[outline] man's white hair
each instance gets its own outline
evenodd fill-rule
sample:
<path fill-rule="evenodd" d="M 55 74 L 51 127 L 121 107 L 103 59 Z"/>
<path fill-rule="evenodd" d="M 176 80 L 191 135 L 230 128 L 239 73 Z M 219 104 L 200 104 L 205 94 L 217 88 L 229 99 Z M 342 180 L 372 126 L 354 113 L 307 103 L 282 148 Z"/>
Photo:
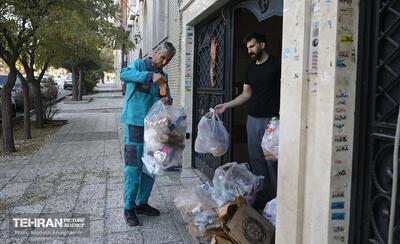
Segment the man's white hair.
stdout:
<path fill-rule="evenodd" d="M 165 53 L 173 54 L 174 55 L 176 54 L 176 50 L 172 43 L 165 41 L 167 42 L 163 42 L 158 45 L 157 46 L 155 49 L 156 52 Z"/>

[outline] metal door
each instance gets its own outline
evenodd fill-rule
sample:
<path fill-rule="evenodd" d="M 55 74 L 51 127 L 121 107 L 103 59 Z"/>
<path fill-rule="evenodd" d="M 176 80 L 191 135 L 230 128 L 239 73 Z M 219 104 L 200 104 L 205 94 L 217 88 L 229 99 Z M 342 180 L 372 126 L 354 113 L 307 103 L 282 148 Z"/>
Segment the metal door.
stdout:
<path fill-rule="evenodd" d="M 214 106 L 227 100 L 227 96 L 230 92 L 229 83 L 229 65 L 232 61 L 226 59 L 230 52 L 227 48 L 228 39 L 227 35 L 229 31 L 226 17 L 221 13 L 218 17 L 201 25 L 196 27 L 195 42 L 194 98 L 194 105 L 193 128 L 196 128 L 202 116 L 206 114 Z M 215 169 L 227 161 L 228 153 L 222 158 L 214 157 L 210 154 L 200 154 L 195 152 L 193 147 L 194 162 L 195 166 L 212 180 Z M 211 61 L 212 41 L 216 45 L 215 62 Z M 229 131 L 228 117 L 225 113 L 223 117 L 224 124 Z M 197 135 L 197 130 L 193 129 L 193 143 Z M 210 67 L 215 72 L 212 79 L 210 75 Z"/>
<path fill-rule="evenodd" d="M 357 120 L 356 124 L 355 163 L 353 173 L 353 188 L 351 214 L 351 224 L 350 237 L 351 243 L 368 244 L 387 244 L 393 171 L 392 163 L 393 157 L 395 128 L 400 100 L 400 1 L 394 0 L 369 0 L 360 2 L 359 56 L 358 77 L 358 97 L 357 101 L 358 107 L 356 116 Z M 400 244 L 400 191 L 397 196 L 397 208 L 395 227 L 394 243 Z"/>

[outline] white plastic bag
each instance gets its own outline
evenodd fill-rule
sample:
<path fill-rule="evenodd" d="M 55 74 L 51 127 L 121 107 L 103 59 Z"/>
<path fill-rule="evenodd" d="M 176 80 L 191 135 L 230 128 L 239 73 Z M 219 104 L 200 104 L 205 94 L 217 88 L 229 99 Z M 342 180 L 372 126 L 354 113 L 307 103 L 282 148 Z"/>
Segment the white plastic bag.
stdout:
<path fill-rule="evenodd" d="M 195 142 L 195 151 L 199 153 L 211 153 L 215 157 L 219 157 L 226 153 L 228 149 L 229 145 L 229 135 L 224 126 L 223 123 L 215 113 L 213 109 L 210 109 L 210 113 L 208 113 L 202 117 L 198 125 L 198 131 L 197 136 Z"/>
<path fill-rule="evenodd" d="M 166 169 L 175 166 L 182 165 L 182 155 L 185 144 L 186 126 L 187 128 L 186 115 L 183 106 L 173 105 L 164 105 L 161 101 L 157 101 L 152 107 L 145 118 L 144 129 L 144 147 L 142 160 L 144 164 L 144 172 L 153 177 L 158 174 L 159 174 L 161 169 Z"/>
<path fill-rule="evenodd" d="M 270 121 L 263 137 L 261 145 L 263 150 L 265 159 L 278 159 L 279 149 L 279 120 L 275 118 L 271 118 L 273 119 Z"/>
<path fill-rule="evenodd" d="M 250 204 L 254 203 L 256 195 L 256 192 L 262 189 L 263 185 L 264 176 L 256 176 L 248 169 L 248 165 L 244 163 L 240 164 L 236 162 L 228 163 L 217 168 L 214 174 L 213 181 L 214 189 L 212 193 L 214 199 L 220 207 L 227 202 L 234 200 L 238 195 L 243 196 L 247 201 Z"/>
<path fill-rule="evenodd" d="M 268 202 L 267 203 L 263 211 L 263 215 L 272 225 L 276 226 L 276 197 Z"/>

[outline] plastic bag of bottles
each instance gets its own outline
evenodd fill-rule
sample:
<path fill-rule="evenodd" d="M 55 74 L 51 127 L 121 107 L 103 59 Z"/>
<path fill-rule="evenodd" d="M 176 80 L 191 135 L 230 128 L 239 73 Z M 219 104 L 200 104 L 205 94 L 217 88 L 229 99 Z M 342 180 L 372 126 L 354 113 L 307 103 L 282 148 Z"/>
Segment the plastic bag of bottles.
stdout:
<path fill-rule="evenodd" d="M 213 182 L 214 189 L 212 193 L 213 198 L 217 202 L 218 206 L 222 206 L 225 203 L 233 200 L 239 195 L 243 196 L 247 201 L 250 204 L 254 203 L 256 195 L 256 192 L 262 189 L 263 185 L 264 176 L 257 176 L 252 173 L 249 169 L 247 164 L 240 164 L 236 162 L 228 163 L 217 168 L 214 173 Z"/>
<path fill-rule="evenodd" d="M 182 156 L 185 145 L 185 139 L 187 123 L 186 119 L 186 115 L 183 107 L 178 105 L 164 105 L 161 101 L 157 101 L 152 107 L 146 116 L 144 122 L 144 147 L 142 160 L 144 164 L 144 172 L 153 177 L 160 173 L 161 170 L 182 165 Z"/>
<path fill-rule="evenodd" d="M 197 136 L 195 142 L 195 151 L 199 153 L 211 153 L 214 157 L 219 157 L 226 153 L 228 149 L 229 145 L 229 135 L 224 126 L 223 123 L 216 114 L 213 109 L 210 109 L 210 112 L 203 116 L 202 117 L 198 125 L 198 131 Z"/>
<path fill-rule="evenodd" d="M 272 118 L 268 125 L 268 128 L 267 128 L 263 137 L 261 145 L 263 150 L 265 159 L 278 159 L 279 149 L 279 120 L 276 118 Z"/>
<path fill-rule="evenodd" d="M 211 225 L 216 223 L 217 217 L 216 209 L 217 205 L 211 196 L 213 189 L 208 183 L 204 183 L 191 189 L 183 189 L 179 192 L 174 200 L 174 204 L 180 212 L 185 222 L 191 224 L 197 228 L 200 233 L 204 233 L 207 225 Z"/>

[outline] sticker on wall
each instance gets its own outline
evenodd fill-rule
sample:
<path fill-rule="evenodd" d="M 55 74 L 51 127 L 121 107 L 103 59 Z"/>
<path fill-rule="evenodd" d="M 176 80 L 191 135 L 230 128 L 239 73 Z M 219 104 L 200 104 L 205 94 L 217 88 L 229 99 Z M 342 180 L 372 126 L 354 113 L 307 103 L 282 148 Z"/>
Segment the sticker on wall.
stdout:
<path fill-rule="evenodd" d="M 284 48 L 282 51 L 282 59 L 288 59 L 290 56 L 290 48 Z"/>
<path fill-rule="evenodd" d="M 319 53 L 318 49 L 319 43 L 319 32 L 320 22 L 318 21 L 314 21 L 312 22 L 311 35 L 310 39 L 311 41 L 310 45 L 309 68 L 309 73 L 316 74 L 318 73 L 318 65 Z"/>
<path fill-rule="evenodd" d="M 336 63 L 336 67 L 339 68 L 343 68 L 347 67 L 344 61 L 345 60 L 339 59 L 338 59 Z"/>
<path fill-rule="evenodd" d="M 354 41 L 354 39 L 352 35 L 341 35 L 340 38 L 340 43 L 343 44 L 352 44 Z"/>

